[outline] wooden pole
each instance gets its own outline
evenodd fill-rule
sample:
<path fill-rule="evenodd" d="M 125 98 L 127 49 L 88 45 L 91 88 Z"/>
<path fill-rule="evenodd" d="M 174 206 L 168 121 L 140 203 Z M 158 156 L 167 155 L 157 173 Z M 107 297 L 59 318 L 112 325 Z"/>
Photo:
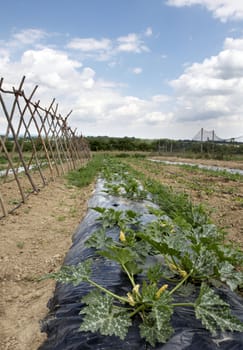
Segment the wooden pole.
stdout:
<path fill-rule="evenodd" d="M 31 119 L 33 119 L 37 132 L 38 136 L 36 136 L 40 139 L 46 158 L 49 166 L 51 177 L 51 179 L 54 180 L 54 176 L 52 164 L 49 156 L 48 149 L 47 151 L 46 145 L 43 139 L 41 134 L 41 130 L 35 117 L 36 111 L 38 115 L 38 111 L 39 101 L 34 105 L 34 110 L 31 109 L 29 101 L 27 101 L 28 108 L 31 115 Z"/>
<path fill-rule="evenodd" d="M 46 111 L 46 109 L 44 110 L 40 108 L 36 109 L 38 115 L 41 123 L 40 131 L 40 135 L 43 129 L 44 133 L 44 134 L 46 142 L 48 146 L 49 152 L 47 150 L 48 156 L 49 160 L 50 158 L 51 165 L 53 164 L 51 163 L 53 162 L 57 172 L 57 175 L 60 175 L 59 172 L 58 166 L 57 166 L 55 157 L 53 153 L 52 147 L 49 138 L 49 132 L 46 127 L 46 123 L 48 116 L 53 104 L 55 101 L 55 99 L 53 99 L 48 109 Z M 41 110 L 45 111 L 45 115 L 43 118 L 40 112 L 40 110 Z M 46 144 L 45 147 L 46 151 L 47 149 Z M 54 177 L 54 172 L 53 175 Z M 50 155 L 49 153 L 50 151 Z M 52 160 L 51 162 L 51 158 Z"/>
<path fill-rule="evenodd" d="M 56 109 L 54 110 L 54 114 L 53 116 L 50 112 L 49 117 L 48 119 L 47 117 L 47 122 L 49 127 L 48 132 L 49 133 L 51 133 L 51 137 L 50 137 L 54 144 L 54 148 L 55 152 L 53 150 L 54 157 L 56 152 L 57 156 L 59 162 L 61 166 L 62 172 L 64 175 L 64 170 L 62 161 L 59 149 L 58 139 L 56 135 L 56 126 L 54 122 L 55 117 L 55 113 L 57 112 L 58 105 L 56 105 Z M 51 122 L 50 120 L 51 118 Z M 55 158 L 56 160 L 56 157 Z"/>
<path fill-rule="evenodd" d="M 27 176 L 32 187 L 35 192 L 39 192 L 38 191 L 31 177 L 23 156 L 17 137 L 9 115 L 3 100 L 1 94 L 0 95 L 0 101 L 6 117 L 8 122 L 9 127 L 11 131 L 13 138 L 16 144 L 16 147 L 24 169 L 26 176 Z"/>
<path fill-rule="evenodd" d="M 29 100 L 31 99 L 33 95 L 36 90 L 37 86 L 36 86 L 31 95 L 29 99 L 25 99 L 26 104 L 23 111 L 22 112 L 19 103 L 18 104 L 18 108 L 20 112 L 20 118 L 22 118 L 22 122 L 25 128 L 24 139 L 25 140 L 27 134 L 31 143 L 32 149 L 32 154 L 30 159 L 28 163 L 28 169 L 30 169 L 33 157 L 35 160 L 41 179 L 44 186 L 46 183 L 44 176 L 41 169 L 40 163 L 38 157 L 38 155 L 34 141 L 29 130 L 31 123 L 31 122 L 33 119 L 32 115 L 30 116 L 29 121 L 30 122 L 26 123 L 24 118 L 24 114 L 28 107 L 27 105 Z"/>
<path fill-rule="evenodd" d="M 5 205 L 3 199 L 1 195 L 1 192 L 0 194 L 0 204 L 2 209 L 3 215 L 5 218 L 8 214 L 8 213 L 5 207 Z"/>
<path fill-rule="evenodd" d="M 62 119 L 59 117 L 57 117 L 56 122 L 57 120 L 58 128 L 59 128 L 58 133 L 58 137 L 59 137 L 62 148 L 63 155 L 65 159 L 67 166 L 69 172 L 72 168 L 70 161 L 70 159 L 66 142 L 65 143 L 65 138 L 63 134 L 62 123 Z"/>
<path fill-rule="evenodd" d="M 10 156 L 9 155 L 4 142 L 3 141 L 1 137 L 0 138 L 0 142 L 6 156 L 11 167 L 16 181 L 21 195 L 22 201 L 25 202 L 25 198 L 24 193 L 23 191 L 18 177 L 13 164 Z"/>
<path fill-rule="evenodd" d="M 25 113 L 27 108 L 27 104 L 26 104 L 24 109 L 22 112 L 20 106 L 18 99 L 17 100 L 16 102 L 20 113 L 20 119 L 16 134 L 17 139 L 18 138 L 22 123 L 24 122 L 24 118 L 23 117 Z M 23 143 L 21 145 L 21 152 L 23 151 L 25 136 L 26 138 L 26 130 L 25 131 L 23 139 Z M 30 100 L 33 96 L 35 92 L 38 87 L 39 86 L 35 86 L 35 87 L 30 96 L 29 99 Z M 11 156 L 13 156 L 16 146 L 16 145 L 14 142 L 11 154 Z M 17 166 L 17 170 L 19 168 L 20 162 L 18 162 Z M 16 95 L 17 92 L 13 87 L 13 91 Z M 22 95 L 24 98 L 24 94 L 22 91 Z M 6 177 L 8 173 L 8 171 L 7 170 Z M 28 170 L 29 168 L 29 163 L 28 165 Z M 26 128 L 26 126 L 25 125 L 25 130 Z M 26 98 L 25 101 L 26 103 Z"/>

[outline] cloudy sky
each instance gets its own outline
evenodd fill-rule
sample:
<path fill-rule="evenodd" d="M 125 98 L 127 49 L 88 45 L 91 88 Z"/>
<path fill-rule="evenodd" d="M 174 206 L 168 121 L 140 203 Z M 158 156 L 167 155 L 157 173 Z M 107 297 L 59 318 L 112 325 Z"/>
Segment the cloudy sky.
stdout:
<path fill-rule="evenodd" d="M 64 117 L 72 108 L 69 124 L 85 135 L 131 136 L 145 138 L 158 138 L 191 139 L 202 127 L 208 130 L 215 130 L 216 134 L 224 139 L 243 135 L 243 0 L 69 0 L 44 0 L 40 1 L 26 0 L 1 0 L 0 23 L 0 77 L 4 78 L 3 87 L 17 86 L 22 76 L 26 76 L 25 91 L 39 85 L 35 98 L 47 107 L 54 96 L 58 102 L 60 111 Z"/>

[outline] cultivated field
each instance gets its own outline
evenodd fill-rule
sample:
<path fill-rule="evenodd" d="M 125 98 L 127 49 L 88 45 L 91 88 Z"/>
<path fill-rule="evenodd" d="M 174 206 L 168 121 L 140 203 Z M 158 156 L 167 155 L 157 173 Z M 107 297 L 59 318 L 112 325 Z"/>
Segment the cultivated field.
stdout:
<path fill-rule="evenodd" d="M 195 167 L 172 165 L 168 165 L 161 163 L 153 163 L 146 161 L 132 161 L 135 168 L 162 183 L 172 187 L 174 191 L 187 193 L 191 201 L 196 204 L 204 204 L 213 220 L 219 227 L 223 227 L 229 234 L 228 239 L 232 240 L 238 244 L 243 248 L 243 176 L 232 175 L 225 172 L 219 172 L 203 170 Z M 183 162 L 216 166 L 243 170 L 243 161 L 233 162 L 235 161 L 226 161 L 192 159 L 153 157 L 158 160 L 169 160 L 177 162 Z"/>
<path fill-rule="evenodd" d="M 30 197 L 27 203 L 21 207 L 11 215 L 1 220 L 0 233 L 1 240 L 0 249 L 0 288 L 2 292 L 0 304 L 0 316 L 1 320 L 0 331 L 0 350 L 36 350 L 46 337 L 40 333 L 39 321 L 44 317 L 47 312 L 46 305 L 53 292 L 54 286 L 53 281 L 36 281 L 41 275 L 58 270 L 62 264 L 64 257 L 70 246 L 72 235 L 87 209 L 87 200 L 91 196 L 94 182 L 86 187 L 80 188 L 70 185 L 66 179 L 61 177 L 55 182 L 49 183 L 38 195 Z M 216 173 L 186 166 L 166 165 L 162 163 L 155 163 L 143 158 L 128 157 L 120 159 L 140 172 L 164 184 L 172 187 L 175 192 L 186 192 L 193 203 L 205 205 L 215 223 L 229 233 L 226 239 L 234 242 L 243 249 L 243 176 L 228 175 L 224 172 Z M 202 164 L 210 164 L 227 167 L 243 169 L 243 162 L 204 161 L 196 160 Z"/>

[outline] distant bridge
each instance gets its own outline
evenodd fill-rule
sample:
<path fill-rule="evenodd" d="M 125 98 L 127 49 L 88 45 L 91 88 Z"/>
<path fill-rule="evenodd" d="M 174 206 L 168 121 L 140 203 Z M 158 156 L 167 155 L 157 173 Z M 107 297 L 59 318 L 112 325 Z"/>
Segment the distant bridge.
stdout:
<path fill-rule="evenodd" d="M 192 139 L 194 141 L 199 141 L 203 142 L 208 141 L 216 141 L 221 142 L 219 141 L 226 142 L 243 142 L 243 135 L 238 137 L 230 138 L 227 139 L 221 138 L 218 136 L 216 134 L 214 130 L 209 130 L 211 131 L 206 130 L 203 128 L 201 128 L 198 132 Z"/>

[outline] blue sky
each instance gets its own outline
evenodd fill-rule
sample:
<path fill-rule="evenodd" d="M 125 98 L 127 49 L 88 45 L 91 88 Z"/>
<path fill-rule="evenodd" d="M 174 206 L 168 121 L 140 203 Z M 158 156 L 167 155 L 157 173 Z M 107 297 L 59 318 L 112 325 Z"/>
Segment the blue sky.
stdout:
<path fill-rule="evenodd" d="M 208 130 L 215 130 L 217 135 L 224 138 L 229 138 L 243 135 L 243 1 L 239 0 L 54 0 L 44 0 L 40 2 L 29 0 L 1 1 L 0 26 L 0 76 L 4 78 L 4 87 L 17 86 L 22 76 L 26 76 L 25 89 L 31 90 L 36 84 L 40 85 L 35 97 L 46 107 L 50 104 L 52 97 L 56 98 L 59 104 L 59 111 L 64 115 L 73 109 L 69 124 L 85 135 L 131 136 L 146 138 L 158 138 L 191 139 L 202 127 Z M 5 128 L 0 117 L 0 130 Z"/>

